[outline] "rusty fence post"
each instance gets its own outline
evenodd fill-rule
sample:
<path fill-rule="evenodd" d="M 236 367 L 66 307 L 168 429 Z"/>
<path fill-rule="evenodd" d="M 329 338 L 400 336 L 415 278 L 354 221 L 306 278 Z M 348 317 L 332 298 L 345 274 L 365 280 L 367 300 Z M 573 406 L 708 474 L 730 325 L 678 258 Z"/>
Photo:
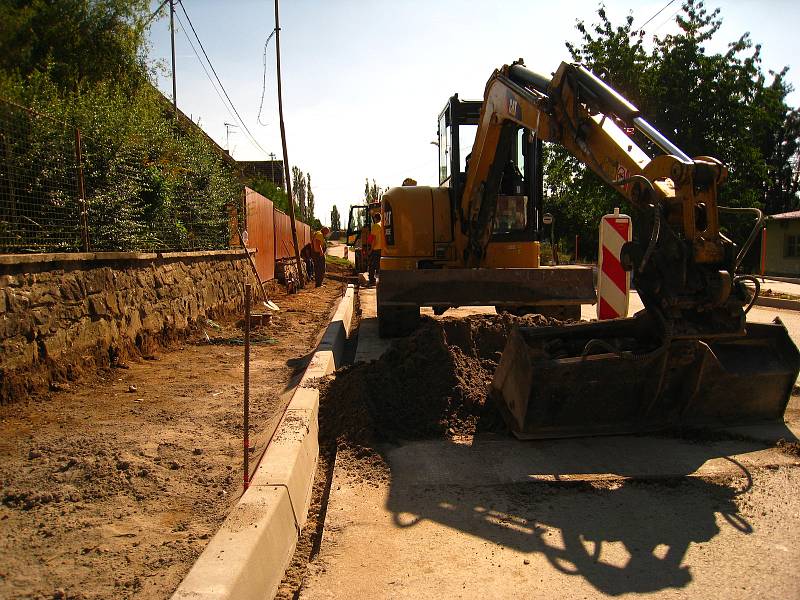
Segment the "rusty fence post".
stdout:
<path fill-rule="evenodd" d="M 244 389 L 243 412 L 243 464 L 244 468 L 243 479 L 243 491 L 247 491 L 249 484 L 249 453 L 250 449 L 249 442 L 249 379 L 250 375 L 249 371 L 250 357 L 250 320 L 252 292 L 252 287 L 249 283 L 245 285 L 245 307 L 244 330 Z"/>
<path fill-rule="evenodd" d="M 85 193 L 85 187 L 83 165 L 82 140 L 80 129 L 76 126 L 75 131 L 75 144 L 76 164 L 78 191 L 78 197 L 80 208 L 80 221 L 82 248 L 83 252 L 89 252 L 88 214 Z"/>

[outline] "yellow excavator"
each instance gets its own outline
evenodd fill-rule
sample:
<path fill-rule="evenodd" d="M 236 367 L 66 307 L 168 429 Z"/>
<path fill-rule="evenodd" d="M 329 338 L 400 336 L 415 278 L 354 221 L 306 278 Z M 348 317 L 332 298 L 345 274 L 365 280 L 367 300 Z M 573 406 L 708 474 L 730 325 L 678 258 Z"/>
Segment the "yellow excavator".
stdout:
<path fill-rule="evenodd" d="M 539 241 L 542 237 L 542 142 L 560 144 L 627 200 L 634 213 L 634 240 L 623 246 L 621 259 L 646 309 L 631 318 L 559 327 L 515 329 L 510 336 L 491 386 L 511 429 L 521 439 L 634 432 L 677 426 L 715 426 L 781 419 L 800 368 L 800 354 L 782 324 L 748 324 L 745 317 L 758 295 L 758 281 L 737 271 L 764 222 L 757 209 L 735 209 L 717 206 L 718 192 L 728 173 L 719 160 L 708 156 L 690 157 L 645 120 L 637 108 L 582 65 L 562 63 L 551 78 L 528 70 L 520 59 L 493 72 L 481 101 L 463 101 L 453 95 L 439 118 L 440 186 L 394 187 L 384 194 L 381 205 L 386 239 L 377 291 L 379 329 L 383 336 L 405 335 L 417 325 L 420 306 L 431 306 L 438 315 L 454 306 L 487 305 L 514 312 L 553 312 L 575 317 L 575 306 L 596 301 L 591 269 L 577 266 L 547 267 L 540 265 Z M 752 210 L 755 223 L 751 234 L 740 248 L 720 231 L 720 212 Z M 471 153 L 461 159 L 460 136 L 467 126 L 476 129 Z"/>

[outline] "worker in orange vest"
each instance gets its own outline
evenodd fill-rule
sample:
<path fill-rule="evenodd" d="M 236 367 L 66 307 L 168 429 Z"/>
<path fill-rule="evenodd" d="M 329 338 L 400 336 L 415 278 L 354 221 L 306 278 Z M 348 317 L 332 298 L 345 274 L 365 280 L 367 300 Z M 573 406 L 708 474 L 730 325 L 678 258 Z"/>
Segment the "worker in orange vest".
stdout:
<path fill-rule="evenodd" d="M 327 246 L 326 236 L 329 234 L 330 230 L 328 227 L 322 227 L 321 230 L 315 232 L 312 238 L 312 255 L 314 266 L 314 272 L 316 287 L 322 286 L 325 273 L 325 254 Z"/>

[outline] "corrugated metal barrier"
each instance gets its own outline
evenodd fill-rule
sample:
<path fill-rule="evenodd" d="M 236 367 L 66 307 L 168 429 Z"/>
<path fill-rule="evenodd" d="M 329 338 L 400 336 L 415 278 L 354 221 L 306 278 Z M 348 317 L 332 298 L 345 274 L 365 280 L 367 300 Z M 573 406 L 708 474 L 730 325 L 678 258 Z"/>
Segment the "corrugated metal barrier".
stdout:
<path fill-rule="evenodd" d="M 294 256 L 290 217 L 273 206 L 273 202 L 251 189 L 245 187 L 245 194 L 247 221 L 248 247 L 257 249 L 255 260 L 258 273 L 262 280 L 272 279 L 275 275 L 275 260 L 286 258 Z M 298 244 L 300 248 L 311 242 L 312 231 L 309 225 L 295 220 Z"/>

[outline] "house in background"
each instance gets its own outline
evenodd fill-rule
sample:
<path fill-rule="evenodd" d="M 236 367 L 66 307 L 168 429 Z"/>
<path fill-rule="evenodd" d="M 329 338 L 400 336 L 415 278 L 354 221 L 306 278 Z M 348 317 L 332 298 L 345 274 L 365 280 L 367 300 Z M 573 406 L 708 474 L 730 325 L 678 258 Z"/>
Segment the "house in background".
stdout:
<path fill-rule="evenodd" d="M 771 275 L 800 276 L 800 211 L 793 211 L 768 216 L 766 223 L 766 246 L 765 273 Z"/>

